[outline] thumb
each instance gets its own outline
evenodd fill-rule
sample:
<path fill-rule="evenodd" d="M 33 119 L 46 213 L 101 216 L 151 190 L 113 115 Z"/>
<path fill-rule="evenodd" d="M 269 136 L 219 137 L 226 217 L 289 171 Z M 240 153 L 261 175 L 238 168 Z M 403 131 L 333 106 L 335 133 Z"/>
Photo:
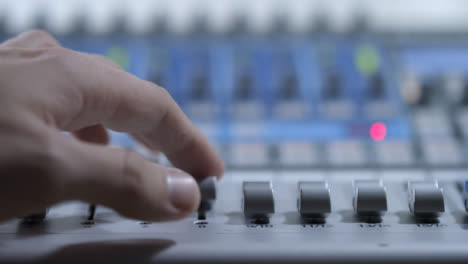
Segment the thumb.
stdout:
<path fill-rule="evenodd" d="M 67 164 L 63 184 L 63 200 L 79 200 L 111 207 L 124 216 L 143 220 L 156 221 L 175 220 L 186 216 L 197 209 L 200 199 L 200 195 L 197 183 L 193 177 L 178 169 L 165 167 L 145 160 L 138 154 L 133 151 L 83 142 L 60 134 L 59 144 L 66 149 L 60 153 L 66 153 L 62 160 Z"/>

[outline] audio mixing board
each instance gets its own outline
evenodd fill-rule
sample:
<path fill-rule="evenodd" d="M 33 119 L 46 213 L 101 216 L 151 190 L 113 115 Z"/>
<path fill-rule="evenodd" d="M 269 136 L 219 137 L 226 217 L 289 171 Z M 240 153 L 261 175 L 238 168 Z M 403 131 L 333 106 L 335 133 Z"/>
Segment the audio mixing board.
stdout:
<path fill-rule="evenodd" d="M 365 262 L 464 263 L 468 262 L 468 35 L 458 25 L 422 23 L 440 32 L 431 32 L 412 20 L 401 29 L 407 9 L 391 8 L 387 16 L 368 0 L 366 12 L 377 12 L 379 17 L 357 12 L 357 21 L 348 28 L 341 28 L 343 18 L 333 12 L 317 17 L 309 27 L 296 1 L 291 6 L 297 16 L 287 23 L 277 16 L 240 16 L 230 24 L 214 15 L 207 21 L 199 14 L 188 19 L 183 9 L 174 12 L 169 1 L 160 1 L 169 6 L 169 17 L 158 16 L 147 29 L 144 18 L 123 20 L 118 17 L 108 23 L 103 12 L 95 10 L 96 18 L 50 27 L 56 16 L 38 16 L 32 26 L 51 30 L 63 46 L 76 50 L 106 55 L 130 73 L 165 87 L 193 122 L 206 134 L 226 163 L 226 174 L 217 183 L 212 177 L 200 183 L 203 201 L 199 211 L 186 219 L 167 223 L 152 223 L 123 218 L 108 208 L 75 202 L 64 203 L 48 209 L 46 215 L 0 223 L 0 263 L 83 263 L 87 262 L 146 263 L 218 263 L 222 262 L 297 263 L 361 263 Z M 150 160 L 170 165 L 165 156 L 148 151 L 125 134 L 112 132 L 112 144 L 134 150 Z M 447 6 L 452 16 L 468 17 L 456 8 L 458 1 L 428 1 L 435 7 Z M 24 24 L 11 22 L 0 36 L 7 38 Z M 213 4 L 213 14 L 228 14 L 219 6 Z M 399 13 L 402 21 L 390 16 Z M 252 3 L 252 12 L 259 9 Z M 358 1 L 343 1 L 349 5 Z M 385 23 L 392 17 L 393 24 Z"/>

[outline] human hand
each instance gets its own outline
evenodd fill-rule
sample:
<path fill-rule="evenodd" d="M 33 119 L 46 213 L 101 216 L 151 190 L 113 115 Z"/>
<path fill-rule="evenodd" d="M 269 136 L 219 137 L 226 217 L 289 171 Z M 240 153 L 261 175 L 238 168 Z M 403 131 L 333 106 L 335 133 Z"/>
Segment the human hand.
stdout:
<path fill-rule="evenodd" d="M 224 170 L 223 163 L 202 133 L 190 122 L 168 93 L 162 88 L 150 82 L 142 80 L 124 71 L 104 57 L 72 51 L 61 47 L 53 37 L 43 31 L 29 31 L 0 45 L 0 209 L 0 221 L 40 211 L 60 201 L 77 200 L 109 206 L 124 216 L 143 220 L 160 221 L 178 219 L 188 215 L 198 207 L 200 196 L 196 180 L 208 176 L 221 176 Z M 173 164 L 182 170 L 169 168 L 144 160 L 141 156 L 129 150 L 106 146 L 108 139 L 106 128 L 131 134 L 135 139 L 152 149 L 165 153 Z M 65 136 L 62 131 L 71 131 L 74 137 Z"/>

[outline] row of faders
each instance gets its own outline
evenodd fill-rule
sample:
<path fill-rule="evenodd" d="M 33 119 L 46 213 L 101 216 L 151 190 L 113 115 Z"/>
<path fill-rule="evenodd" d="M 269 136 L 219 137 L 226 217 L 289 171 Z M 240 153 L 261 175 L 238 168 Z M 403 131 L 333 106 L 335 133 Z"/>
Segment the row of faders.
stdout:
<path fill-rule="evenodd" d="M 353 206 L 356 216 L 366 221 L 379 221 L 380 217 L 384 215 L 387 210 L 387 194 L 385 186 L 381 180 L 353 180 Z M 407 185 L 409 210 L 416 218 L 435 218 L 445 211 L 443 191 L 439 186 L 437 181 L 409 181 Z M 327 181 L 301 181 L 297 183 L 298 188 L 297 209 L 303 218 L 310 219 L 325 219 L 332 210 L 329 187 Z M 245 181 L 242 186 L 243 190 L 242 208 L 246 217 L 257 221 L 268 222 L 269 216 L 275 213 L 275 204 L 272 184 L 268 181 Z M 201 195 L 201 202 L 198 211 L 198 220 L 206 220 L 206 213 L 212 209 L 212 205 L 216 197 L 216 177 L 208 177 L 199 183 Z M 43 220 L 46 215 L 46 211 L 40 213 L 31 215 L 23 219 L 25 222 L 32 223 Z M 468 210 L 468 180 L 464 185 L 464 203 Z M 90 205 L 90 216 L 88 220 L 93 220 L 94 213 L 96 209 L 96 205 Z"/>
<path fill-rule="evenodd" d="M 353 205 L 355 214 L 360 218 L 367 220 L 375 220 L 380 218 L 387 210 L 387 195 L 385 186 L 381 180 L 355 180 L 353 183 Z M 417 218 L 435 218 L 445 211 L 444 203 L 443 190 L 438 185 L 438 181 L 410 181 L 407 186 L 408 190 L 408 200 L 410 212 Z M 297 204 L 298 212 L 305 218 L 325 219 L 328 214 L 332 212 L 330 197 L 329 187 L 326 181 L 302 181 L 298 183 L 298 195 Z M 249 181 L 243 183 L 243 209 L 246 217 L 256 219 L 267 220 L 269 216 L 275 212 L 273 189 L 270 181 L 259 182 Z"/>

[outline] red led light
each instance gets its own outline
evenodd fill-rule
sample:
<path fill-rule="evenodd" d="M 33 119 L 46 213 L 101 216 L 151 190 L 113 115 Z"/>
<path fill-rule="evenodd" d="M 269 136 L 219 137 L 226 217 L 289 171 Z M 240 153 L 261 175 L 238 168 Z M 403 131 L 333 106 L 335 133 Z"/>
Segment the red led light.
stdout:
<path fill-rule="evenodd" d="M 380 141 L 384 139 L 386 135 L 387 131 L 386 126 L 383 122 L 377 122 L 371 125 L 369 132 L 370 136 L 374 141 Z"/>

